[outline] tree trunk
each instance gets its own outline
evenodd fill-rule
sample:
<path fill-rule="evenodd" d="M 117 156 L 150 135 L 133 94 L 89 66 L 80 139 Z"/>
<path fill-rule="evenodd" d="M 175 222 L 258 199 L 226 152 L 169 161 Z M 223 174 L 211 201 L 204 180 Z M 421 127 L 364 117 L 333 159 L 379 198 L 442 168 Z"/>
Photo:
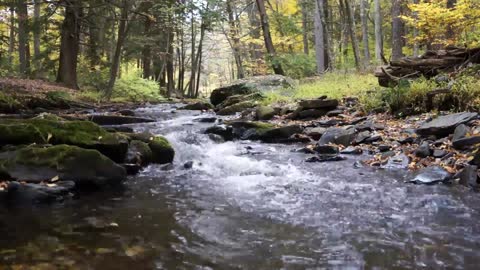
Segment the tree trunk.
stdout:
<path fill-rule="evenodd" d="M 361 0 L 361 5 L 360 9 L 361 15 L 362 33 L 362 37 L 364 53 L 364 66 L 366 67 L 370 65 L 370 53 L 369 42 L 368 23 L 367 12 L 369 8 L 368 5 L 368 1 L 366 0 Z"/>
<path fill-rule="evenodd" d="M 323 15 L 321 6 L 323 5 L 323 0 L 315 0 L 315 14 L 314 23 L 315 49 L 316 55 L 317 73 L 320 74 L 324 73 L 326 64 L 325 57 L 324 34 L 324 28 L 322 19 Z"/>
<path fill-rule="evenodd" d="M 230 44 L 232 48 L 237 70 L 238 79 L 241 79 L 245 77 L 245 75 L 241 53 L 241 46 L 240 39 L 239 26 L 234 13 L 232 4 L 232 0 L 227 0 L 226 5 L 226 9 L 228 16 L 229 30 L 229 36 Z"/>
<path fill-rule="evenodd" d="M 403 46 L 404 42 L 403 38 L 404 24 L 400 17 L 402 14 L 402 0 L 392 0 L 392 60 L 397 60 L 404 56 L 403 51 Z"/>
<path fill-rule="evenodd" d="M 142 51 L 143 74 L 143 79 L 148 79 L 152 76 L 151 65 L 152 60 L 151 57 L 151 48 L 150 44 L 147 43 L 150 41 L 146 40 L 147 44 L 144 44 Z M 145 18 L 144 27 L 144 37 L 150 37 L 150 30 L 152 23 L 151 19 L 148 17 Z"/>
<path fill-rule="evenodd" d="M 416 40 L 414 41 L 413 50 L 413 56 L 415 57 L 419 56 L 419 45 L 417 41 Z M 418 28 L 414 26 L 413 33 L 414 40 L 415 39 L 418 37 L 419 33 L 419 32 Z M 413 15 L 415 19 L 416 21 L 419 15 L 415 12 Z M 414 5 L 419 3 L 419 0 L 413 0 Z"/>
<path fill-rule="evenodd" d="M 167 36 L 168 36 L 168 51 L 166 59 L 167 84 L 167 94 L 169 98 L 175 90 L 174 71 L 174 58 L 173 56 L 174 52 L 174 48 L 173 44 L 174 40 L 173 31 L 170 30 Z"/>
<path fill-rule="evenodd" d="M 303 51 L 305 55 L 309 55 L 309 50 L 308 31 L 308 13 L 305 0 L 298 0 L 300 1 L 299 5 L 300 4 L 302 16 L 302 31 L 303 47 Z"/>
<path fill-rule="evenodd" d="M 251 38 L 256 40 L 261 39 L 261 33 L 260 28 L 259 26 L 260 22 L 258 19 L 258 8 L 255 2 L 249 1 L 251 0 L 246 0 L 246 4 L 248 8 L 247 12 L 249 23 L 250 29 L 250 34 Z M 256 61 L 262 58 L 262 46 L 254 43 L 251 43 L 249 47 L 250 51 L 250 58 Z"/>
<path fill-rule="evenodd" d="M 18 27 L 18 49 L 20 68 L 20 72 L 22 76 L 26 76 L 28 72 L 27 67 L 28 67 L 27 60 L 28 62 L 27 55 L 28 31 L 28 16 L 27 5 L 25 0 L 17 0 L 17 5 Z"/>
<path fill-rule="evenodd" d="M 362 70 L 362 67 L 360 59 L 360 51 L 356 34 L 355 27 L 354 16 L 353 11 L 348 0 L 344 2 L 345 7 L 345 11 L 347 18 L 348 31 L 349 33 L 352 44 L 353 54 L 354 52 L 355 65 L 357 70 Z"/>
<path fill-rule="evenodd" d="M 126 38 L 127 32 L 127 23 L 129 11 L 129 0 L 123 0 L 122 3 L 120 20 L 118 28 L 117 40 L 112 60 L 110 71 L 110 77 L 106 91 L 105 96 L 110 100 L 113 90 L 117 77 L 118 72 L 120 65 L 122 48 Z"/>
<path fill-rule="evenodd" d="M 284 75 L 284 72 L 280 63 L 279 64 L 276 58 L 276 54 L 272 39 L 271 37 L 270 28 L 266 11 L 264 0 L 256 0 L 257 5 L 259 12 L 264 39 L 266 49 L 271 62 L 272 62 L 272 67 L 274 71 L 275 74 Z"/>
<path fill-rule="evenodd" d="M 447 27 L 446 34 L 446 38 L 448 43 L 452 43 L 454 38 L 455 38 L 455 34 L 451 26 L 452 25 L 448 25 Z M 451 9 L 455 8 L 455 6 L 457 2 L 457 0 L 447 0 L 447 8 Z"/>
<path fill-rule="evenodd" d="M 383 49 L 383 44 L 382 23 L 382 18 L 380 0 L 374 0 L 375 12 L 375 55 L 377 62 L 381 62 L 382 61 Z"/>
<path fill-rule="evenodd" d="M 10 7 L 10 17 L 9 36 L 9 45 L 8 49 L 9 61 L 11 63 L 13 63 L 13 56 L 15 48 L 15 9 L 13 5 L 11 6 Z"/>
<path fill-rule="evenodd" d="M 41 9 L 40 0 L 34 0 L 34 24 L 33 31 L 34 51 L 34 60 L 37 64 L 36 65 L 37 70 L 39 67 L 38 62 L 39 64 L 40 52 L 40 48 L 41 28 L 41 22 L 40 18 L 41 14 Z"/>
<path fill-rule="evenodd" d="M 60 62 L 56 81 L 65 85 L 71 88 L 78 89 L 77 76 L 77 66 L 79 47 L 80 28 L 82 13 L 81 4 L 79 0 L 65 0 L 65 16 L 61 28 Z"/>

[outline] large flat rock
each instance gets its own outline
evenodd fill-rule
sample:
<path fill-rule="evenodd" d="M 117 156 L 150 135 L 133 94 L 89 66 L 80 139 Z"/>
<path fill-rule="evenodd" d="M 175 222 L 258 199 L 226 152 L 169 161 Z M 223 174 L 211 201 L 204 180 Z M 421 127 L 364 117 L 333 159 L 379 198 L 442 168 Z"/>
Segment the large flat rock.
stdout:
<path fill-rule="evenodd" d="M 458 113 L 442 116 L 425 123 L 419 127 L 416 131 L 419 135 L 426 136 L 432 135 L 441 136 L 446 136 L 454 132 L 455 128 L 459 125 L 466 123 L 478 117 L 478 113 L 468 112 L 461 112 L 463 113 Z"/>

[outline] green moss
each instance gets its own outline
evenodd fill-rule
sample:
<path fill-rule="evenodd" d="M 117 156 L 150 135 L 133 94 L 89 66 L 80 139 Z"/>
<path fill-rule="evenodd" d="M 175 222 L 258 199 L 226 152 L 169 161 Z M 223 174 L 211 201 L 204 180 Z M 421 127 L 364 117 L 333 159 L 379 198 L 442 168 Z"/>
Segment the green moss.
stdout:
<path fill-rule="evenodd" d="M 238 121 L 236 122 L 231 122 L 232 127 L 236 128 L 251 129 L 255 129 L 255 131 L 256 135 L 260 136 L 269 131 L 276 128 L 276 126 L 272 124 L 263 122 L 249 121 Z"/>
<path fill-rule="evenodd" d="M 19 144 L 40 143 L 46 143 L 46 138 L 40 130 L 34 126 L 29 124 L 15 123 L 10 124 L 0 125 L 0 144 L 4 145 L 7 144 Z"/>
<path fill-rule="evenodd" d="M 17 111 L 22 108 L 23 108 L 22 104 L 16 100 L 16 99 L 9 95 L 3 94 L 5 93 L 0 92 L 0 112 L 3 113 L 13 113 Z"/>
<path fill-rule="evenodd" d="M 168 141 L 164 137 L 160 136 L 156 136 L 151 139 L 149 143 L 148 143 L 153 155 L 152 158 L 152 162 L 162 164 L 169 163 L 173 162 L 175 152 L 173 148 Z"/>
<path fill-rule="evenodd" d="M 28 119 L 24 120 L 16 119 L 4 119 L 0 121 L 0 131 L 5 129 L 5 133 L 0 133 L 0 141 L 4 144 L 25 144 L 38 143 L 65 144 L 78 146 L 84 148 L 95 149 L 117 162 L 121 162 L 125 157 L 128 146 L 126 137 L 116 133 L 109 133 L 104 129 L 92 122 L 86 121 L 56 121 L 44 119 Z M 18 136 L 14 134 L 20 134 L 23 136 Z"/>
<path fill-rule="evenodd" d="M 142 133 L 124 133 L 124 136 L 126 136 L 132 141 L 137 140 L 148 144 L 152 152 L 152 162 L 155 163 L 162 164 L 169 163 L 173 162 L 175 152 L 173 148 L 167 139 L 162 136 L 158 136 L 147 132 Z"/>
<path fill-rule="evenodd" d="M 248 100 L 250 101 L 245 101 L 226 107 L 222 109 L 217 112 L 218 115 L 232 115 L 236 113 L 244 111 L 244 110 L 253 108 L 257 106 L 257 102 Z"/>
<path fill-rule="evenodd" d="M 85 149 L 79 147 L 67 145 L 59 145 L 47 147 L 43 147 L 32 145 L 26 147 L 20 148 L 11 152 L 2 153 L 0 157 L 0 172 L 4 175 L 8 175 L 14 179 L 30 181 L 41 181 L 48 180 L 56 176 L 60 178 L 59 180 L 69 180 L 78 183 L 92 182 L 96 184 L 103 184 L 109 181 L 122 181 L 125 177 L 125 170 L 110 159 L 99 152 L 95 150 Z"/>

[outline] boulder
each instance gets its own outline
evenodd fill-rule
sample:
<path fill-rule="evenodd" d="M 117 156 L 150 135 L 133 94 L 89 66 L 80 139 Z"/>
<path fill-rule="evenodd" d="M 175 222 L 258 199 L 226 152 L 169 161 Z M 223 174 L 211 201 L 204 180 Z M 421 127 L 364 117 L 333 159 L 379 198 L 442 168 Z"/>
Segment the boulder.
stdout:
<path fill-rule="evenodd" d="M 468 165 L 458 174 L 459 180 L 459 184 L 467 186 L 476 187 L 478 187 L 478 167 L 474 165 Z"/>
<path fill-rule="evenodd" d="M 273 108 L 274 107 L 266 106 L 258 106 L 255 112 L 257 121 L 258 120 L 269 120 L 273 118 L 278 112 L 279 111 Z"/>
<path fill-rule="evenodd" d="M 464 149 L 480 143 L 480 135 L 476 135 L 476 136 L 465 137 L 460 139 L 454 140 L 452 140 L 452 144 L 455 149 Z"/>
<path fill-rule="evenodd" d="M 439 166 L 430 166 L 432 167 L 427 167 L 421 170 L 415 174 L 415 175 L 409 182 L 417 184 L 432 184 L 449 181 L 452 175 L 443 168 Z"/>
<path fill-rule="evenodd" d="M 117 115 L 88 115 L 87 120 L 103 126 L 116 125 L 134 124 L 139 123 L 148 123 L 155 122 L 155 119 L 140 117 L 129 116 Z"/>
<path fill-rule="evenodd" d="M 452 142 L 454 142 L 461 139 L 465 138 L 469 132 L 469 128 L 464 124 L 460 124 L 455 128 L 454 133 L 452 138 Z"/>
<path fill-rule="evenodd" d="M 303 109 L 296 112 L 294 112 L 294 115 L 292 119 L 315 119 L 326 115 L 328 112 L 327 110 L 315 109 L 309 109 L 303 110 Z"/>
<path fill-rule="evenodd" d="M 309 135 L 312 139 L 316 140 L 319 140 L 324 133 L 326 132 L 327 128 L 321 127 L 316 127 L 312 128 L 306 128 L 304 132 L 308 137 Z"/>
<path fill-rule="evenodd" d="M 228 97 L 227 99 L 215 107 L 215 111 L 219 111 L 223 109 L 242 102 L 249 101 L 253 102 L 262 100 L 265 98 L 264 95 L 258 92 L 256 92 L 251 94 L 245 95 L 236 95 Z"/>
<path fill-rule="evenodd" d="M 257 106 L 257 102 L 249 100 L 247 101 L 245 101 L 223 108 L 216 113 L 219 115 L 233 115 L 239 112 L 241 112 L 248 109 L 253 108 Z"/>
<path fill-rule="evenodd" d="M 162 136 L 152 134 L 148 132 L 142 133 L 132 133 L 126 135 L 132 140 L 137 140 L 146 143 L 149 147 L 152 153 L 151 158 L 151 163 L 162 164 L 172 163 L 174 159 L 175 153 L 174 149 L 170 144 L 167 139 Z"/>
<path fill-rule="evenodd" d="M 129 146 L 125 163 L 130 164 L 135 164 L 139 165 L 144 166 L 148 165 L 153 159 L 153 154 L 149 144 L 138 140 L 132 140 L 129 145 Z"/>
<path fill-rule="evenodd" d="M 207 102 L 200 102 L 202 101 L 198 102 L 186 105 L 186 106 L 179 108 L 179 110 L 209 110 L 214 108 L 215 107 L 211 104 Z"/>
<path fill-rule="evenodd" d="M 313 149 L 315 152 L 321 155 L 335 155 L 339 153 L 339 149 L 337 146 L 329 145 L 316 145 Z"/>
<path fill-rule="evenodd" d="M 458 125 L 464 124 L 468 122 L 477 118 L 479 114 L 470 112 L 462 112 L 464 113 L 459 113 L 441 116 L 429 122 L 427 122 L 420 126 L 416 131 L 419 135 L 424 136 L 434 135 L 439 136 L 447 136 L 453 132 Z"/>
<path fill-rule="evenodd" d="M 318 109 L 327 110 L 327 112 L 336 108 L 339 104 L 338 100 L 332 99 L 312 99 L 310 100 L 304 100 L 299 102 L 299 106 L 303 108 L 304 109 Z"/>
<path fill-rule="evenodd" d="M 352 128 L 329 128 L 323 135 L 320 139 L 318 143 L 320 145 L 333 144 L 337 144 L 341 145 L 348 146 L 351 144 L 355 137 L 355 130 Z"/>
<path fill-rule="evenodd" d="M 233 128 L 230 126 L 226 126 L 228 125 L 220 124 L 222 125 L 217 125 L 207 128 L 204 133 L 206 134 L 210 134 L 217 135 L 223 138 L 223 140 L 228 141 L 234 140 L 233 139 L 234 137 L 233 132 Z"/>
<path fill-rule="evenodd" d="M 123 182 L 126 178 L 126 172 L 124 168 L 116 164 L 112 160 L 95 150 L 84 149 L 75 146 L 63 145 L 49 146 L 51 147 L 29 146 L 12 151 L 0 153 L 0 174 L 4 175 L 13 180 L 37 183 L 54 179 L 58 181 L 73 181 L 78 186 L 88 185 L 103 186 L 107 184 L 117 184 Z"/>
<path fill-rule="evenodd" d="M 270 143 L 281 142 L 288 139 L 295 134 L 301 133 L 303 130 L 302 126 L 296 125 L 288 125 L 290 126 L 286 126 L 275 128 L 267 129 L 262 131 L 258 133 L 259 138 L 261 141 Z"/>
<path fill-rule="evenodd" d="M 61 121 L 42 119 L 2 119 L 0 122 L 0 145 L 10 144 L 14 145 L 35 143 L 39 144 L 43 144 L 47 143 L 56 145 L 61 144 L 75 145 L 82 148 L 93 149 L 97 150 L 108 157 L 117 162 L 123 162 L 128 148 L 128 140 L 123 136 L 116 133 L 110 133 L 94 123 L 87 121 Z"/>
<path fill-rule="evenodd" d="M 250 94 L 256 92 L 268 92 L 277 90 L 285 88 L 292 88 L 294 84 L 293 80 L 287 77 L 279 75 L 267 75 L 265 76 L 257 76 L 244 79 L 238 80 L 229 85 L 213 90 L 210 97 L 210 100 L 213 105 L 216 106 L 221 103 L 226 99 L 231 96 L 236 95 L 241 95 Z"/>

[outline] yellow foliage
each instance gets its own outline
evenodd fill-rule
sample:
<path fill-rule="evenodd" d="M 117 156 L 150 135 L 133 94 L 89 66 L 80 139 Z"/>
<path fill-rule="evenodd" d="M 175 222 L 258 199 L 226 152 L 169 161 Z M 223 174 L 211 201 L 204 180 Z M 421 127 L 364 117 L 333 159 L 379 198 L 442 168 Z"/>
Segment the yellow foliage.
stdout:
<path fill-rule="evenodd" d="M 446 0 L 440 0 L 434 1 L 426 0 L 422 0 L 417 4 L 409 4 L 408 7 L 412 12 L 410 16 L 402 16 L 402 19 L 409 25 L 418 29 L 420 33 L 415 37 L 410 37 L 410 42 L 415 42 L 446 45 L 451 44 L 457 44 L 471 46 L 476 46 L 480 45 L 478 40 L 479 32 L 478 26 L 480 23 L 480 0 L 458 0 L 454 8 L 447 8 Z M 451 29 L 451 31 L 454 35 L 447 40 L 446 35 L 447 29 Z"/>

